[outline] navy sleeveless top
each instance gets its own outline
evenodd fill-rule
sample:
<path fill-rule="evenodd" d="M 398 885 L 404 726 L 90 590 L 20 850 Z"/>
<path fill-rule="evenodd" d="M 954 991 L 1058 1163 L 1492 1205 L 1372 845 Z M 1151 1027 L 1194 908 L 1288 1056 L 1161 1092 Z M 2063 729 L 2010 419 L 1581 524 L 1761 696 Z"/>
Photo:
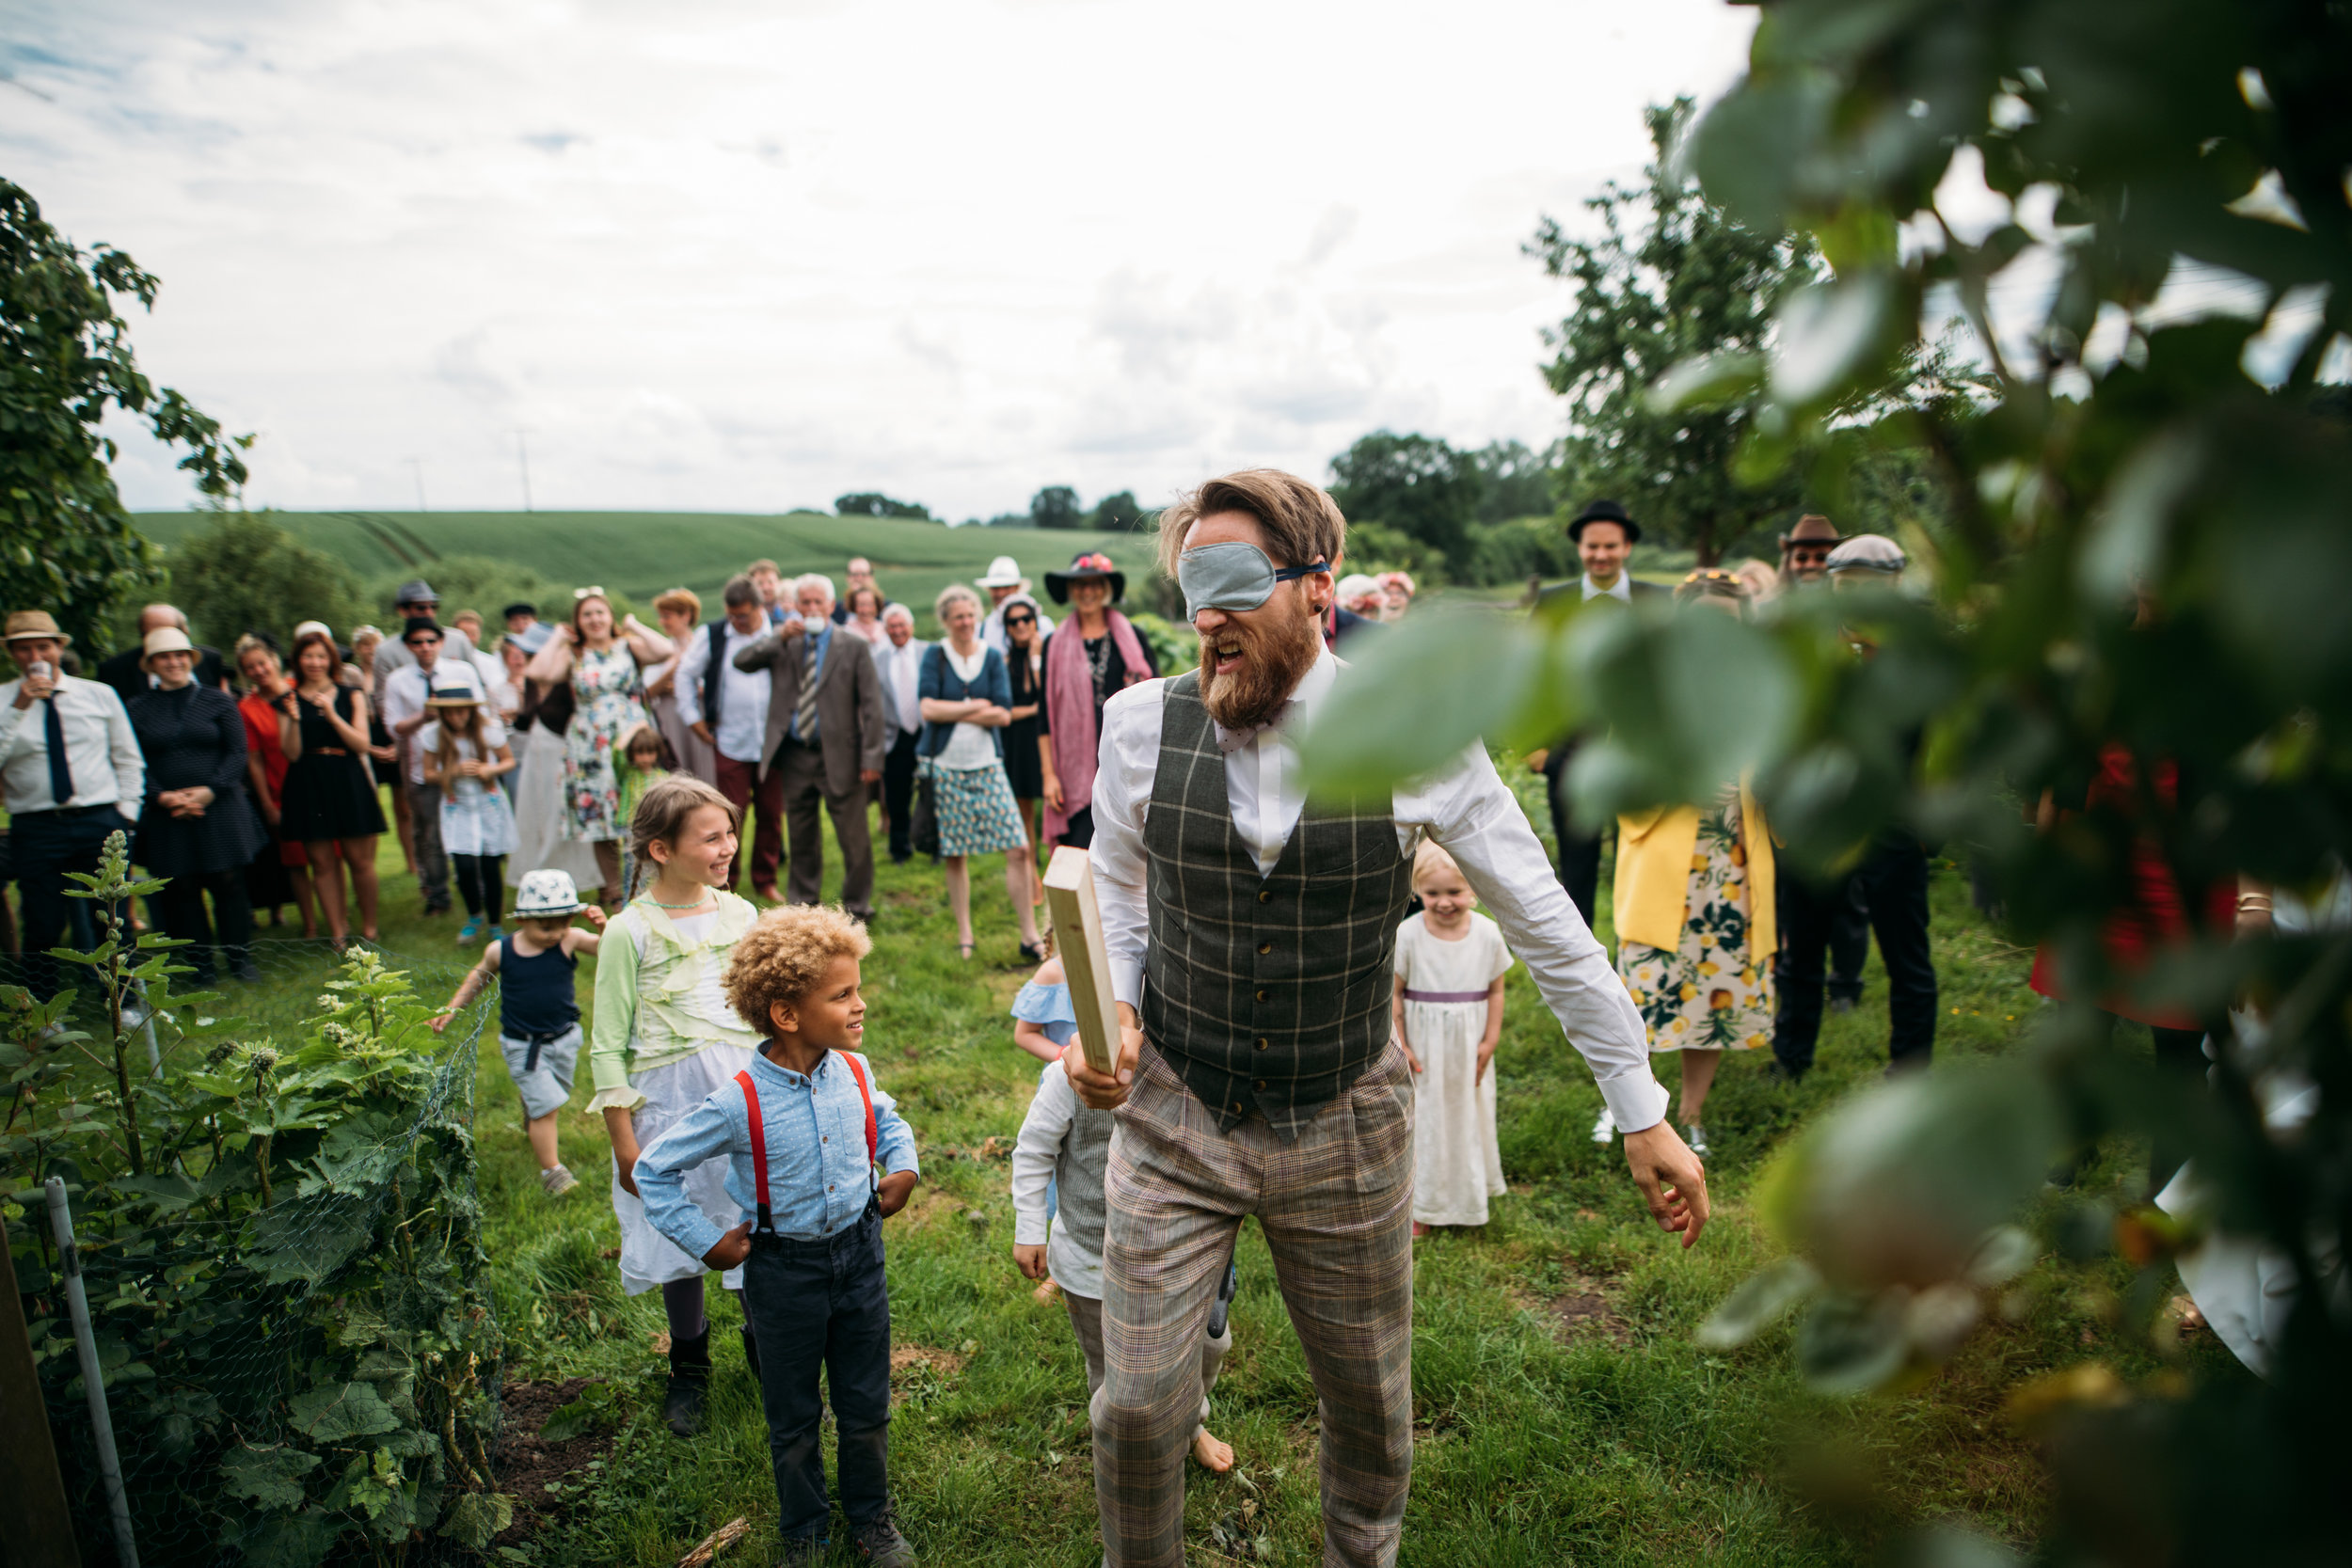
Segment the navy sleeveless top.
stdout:
<path fill-rule="evenodd" d="M 518 952 L 512 933 L 501 939 L 501 1033 L 516 1039 L 558 1035 L 576 1025 L 580 1017 L 573 982 L 578 958 L 564 954 L 559 944 L 529 958 Z"/>

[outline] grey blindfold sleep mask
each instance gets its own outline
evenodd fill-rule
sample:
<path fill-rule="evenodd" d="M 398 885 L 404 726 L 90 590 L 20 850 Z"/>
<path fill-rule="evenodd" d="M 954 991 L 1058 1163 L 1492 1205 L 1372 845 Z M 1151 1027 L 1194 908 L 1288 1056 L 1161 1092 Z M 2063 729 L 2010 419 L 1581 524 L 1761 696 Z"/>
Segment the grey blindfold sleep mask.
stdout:
<path fill-rule="evenodd" d="M 1278 583 L 1330 571 L 1327 562 L 1277 569 L 1263 550 L 1248 542 L 1235 541 L 1184 549 L 1179 556 L 1177 578 L 1185 598 L 1186 621 L 1194 620 L 1201 610 L 1246 611 L 1257 609 L 1269 598 Z"/>

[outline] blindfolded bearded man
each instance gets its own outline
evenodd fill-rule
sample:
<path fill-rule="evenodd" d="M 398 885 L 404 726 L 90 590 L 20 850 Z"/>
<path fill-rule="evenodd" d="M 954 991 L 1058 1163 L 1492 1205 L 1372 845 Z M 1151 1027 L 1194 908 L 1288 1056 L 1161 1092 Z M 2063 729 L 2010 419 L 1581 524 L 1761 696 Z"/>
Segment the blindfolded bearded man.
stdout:
<path fill-rule="evenodd" d="M 1413 853 L 1425 837 L 1446 847 L 1589 1064 L 1626 1137 L 1631 1171 L 1661 1226 L 1694 1241 L 1708 1213 L 1702 1166 L 1662 1118 L 1668 1098 L 1651 1074 L 1643 1021 L 1601 948 L 1554 878 L 1525 817 L 1481 747 L 1388 797 L 1308 802 L 1293 738 L 1343 674 L 1320 639 L 1344 543 L 1344 520 L 1327 494 L 1295 475 L 1254 469 L 1212 481 L 1162 515 L 1161 563 L 1182 587 L 1203 656 L 1197 673 L 1131 685 L 1106 701 L 1093 794 L 1093 872 L 1122 1031 L 1118 1070 L 1095 1074 L 1073 1044 L 1063 1062 L 1079 1099 L 1100 1110 L 1125 1104 L 1105 1176 L 1104 1284 L 1104 1383 L 1092 1406 L 1098 1499 L 1110 1568 L 1183 1559 L 1183 1459 L 1200 1396 L 1197 1347 L 1243 1215 L 1258 1214 L 1321 1396 L 1326 1559 L 1365 1566 L 1394 1562 L 1411 1465 L 1410 1073 L 1390 1030 L 1395 931 L 1406 910 Z"/>

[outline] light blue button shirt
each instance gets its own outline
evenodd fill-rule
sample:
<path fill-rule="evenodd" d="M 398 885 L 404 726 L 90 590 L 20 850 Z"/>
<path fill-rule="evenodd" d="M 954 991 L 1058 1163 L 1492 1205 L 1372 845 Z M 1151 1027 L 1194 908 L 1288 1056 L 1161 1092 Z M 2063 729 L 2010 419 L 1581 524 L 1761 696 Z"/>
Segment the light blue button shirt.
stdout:
<path fill-rule="evenodd" d="M 799 1074 L 756 1054 L 750 1069 L 759 1098 L 768 1162 L 771 1219 L 778 1234 L 798 1241 L 823 1241 L 857 1223 L 873 1185 L 866 1156 L 865 1108 L 857 1083 L 839 1052 L 830 1052 L 810 1075 Z M 740 1085 L 731 1083 L 715 1091 L 642 1153 L 633 1172 L 647 1219 L 655 1228 L 694 1257 L 704 1257 L 732 1225 L 756 1214 L 748 1106 Z M 897 1111 L 895 1101 L 874 1082 L 870 1064 L 860 1054 L 871 1091 L 880 1162 L 888 1172 L 919 1171 L 912 1130 Z M 730 1157 L 724 1187 L 742 1212 L 727 1224 L 718 1223 L 685 1196 L 683 1173 L 722 1152 Z"/>

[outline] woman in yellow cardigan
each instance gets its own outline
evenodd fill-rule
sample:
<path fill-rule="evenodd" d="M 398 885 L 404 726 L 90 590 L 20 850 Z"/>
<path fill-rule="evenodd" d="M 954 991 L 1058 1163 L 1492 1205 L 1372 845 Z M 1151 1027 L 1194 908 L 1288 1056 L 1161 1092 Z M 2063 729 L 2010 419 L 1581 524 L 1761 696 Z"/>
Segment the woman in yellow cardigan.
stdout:
<path fill-rule="evenodd" d="M 1708 1154 L 1702 1112 L 1724 1052 L 1769 1046 L 1773 1010 L 1772 963 L 1776 946 L 1773 849 L 1765 819 L 1744 784 L 1706 807 L 1681 806 L 1620 816 L 1613 908 L 1619 946 L 1617 969 L 1650 1030 L 1652 1051 L 1681 1053 L 1680 1118 L 1692 1152 Z M 1744 585 L 1730 573 L 1704 570 L 1692 573 L 1677 590 L 1677 600 L 1740 615 L 1747 596 Z"/>

